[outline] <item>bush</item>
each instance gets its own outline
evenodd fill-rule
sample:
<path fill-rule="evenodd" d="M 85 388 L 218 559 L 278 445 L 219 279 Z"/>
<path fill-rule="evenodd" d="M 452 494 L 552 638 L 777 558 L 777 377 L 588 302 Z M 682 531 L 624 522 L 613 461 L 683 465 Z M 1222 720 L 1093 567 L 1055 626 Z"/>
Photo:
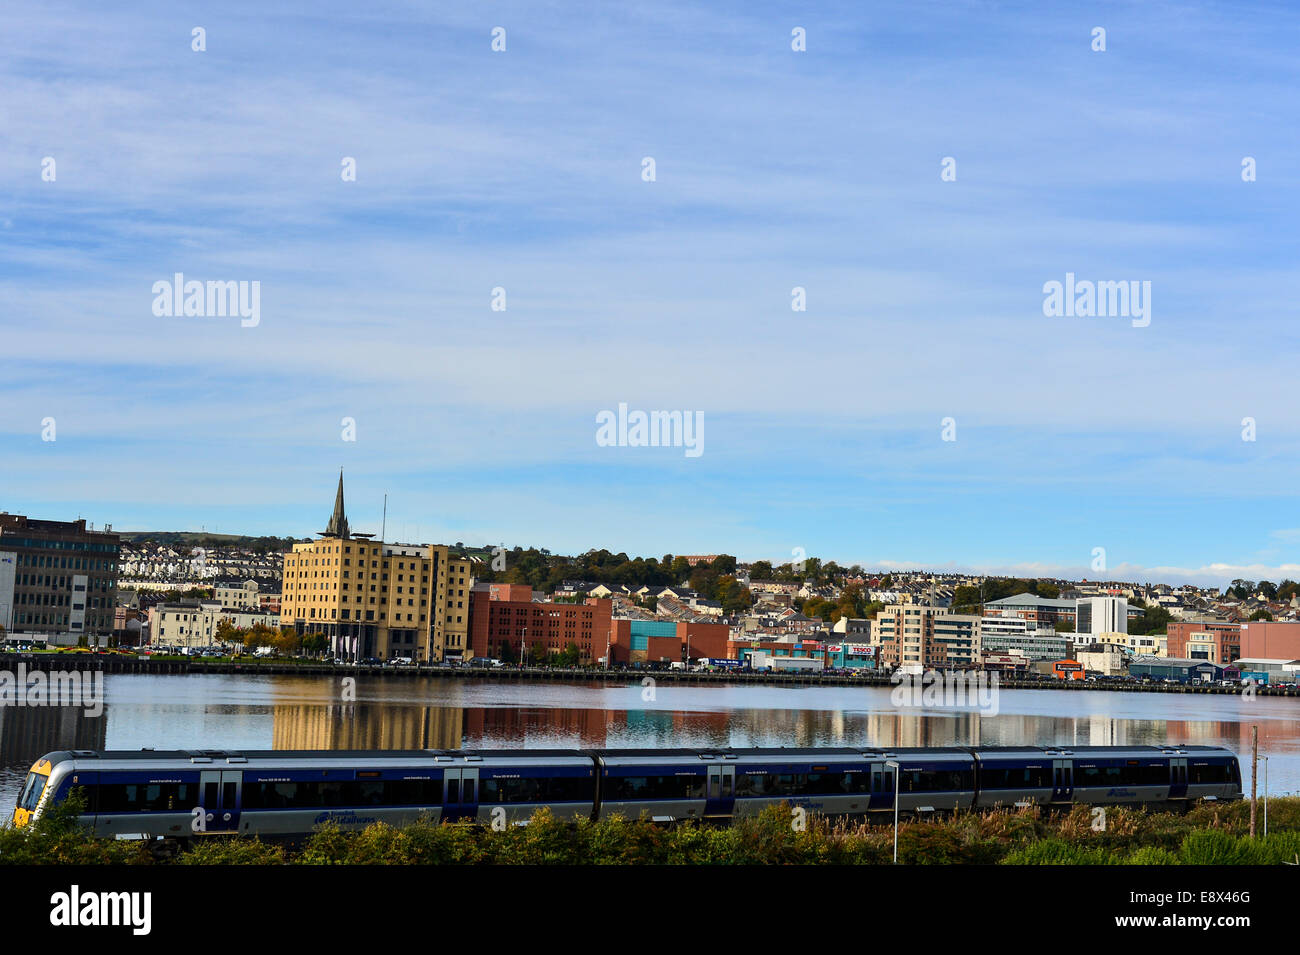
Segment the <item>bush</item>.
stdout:
<path fill-rule="evenodd" d="M 1116 855 L 1098 847 L 1088 847 L 1070 843 L 1058 838 L 1051 838 L 1028 844 L 1011 852 L 1002 859 L 1002 864 L 1011 865 L 1104 865 L 1117 863 Z"/>
<path fill-rule="evenodd" d="M 283 864 L 286 860 L 285 850 L 282 846 L 265 843 L 256 838 L 224 837 L 208 837 L 196 843 L 179 855 L 176 861 L 183 865 L 256 865 Z"/>

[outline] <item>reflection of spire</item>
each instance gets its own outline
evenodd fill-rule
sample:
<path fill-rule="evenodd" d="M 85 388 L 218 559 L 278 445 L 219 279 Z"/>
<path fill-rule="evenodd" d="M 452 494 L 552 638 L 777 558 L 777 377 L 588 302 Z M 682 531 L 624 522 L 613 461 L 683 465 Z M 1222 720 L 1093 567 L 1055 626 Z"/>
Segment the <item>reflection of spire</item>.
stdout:
<path fill-rule="evenodd" d="M 341 469 L 333 513 L 325 531 L 322 536 L 345 539 L 349 537 L 349 529 L 344 510 L 344 501 L 343 478 Z"/>

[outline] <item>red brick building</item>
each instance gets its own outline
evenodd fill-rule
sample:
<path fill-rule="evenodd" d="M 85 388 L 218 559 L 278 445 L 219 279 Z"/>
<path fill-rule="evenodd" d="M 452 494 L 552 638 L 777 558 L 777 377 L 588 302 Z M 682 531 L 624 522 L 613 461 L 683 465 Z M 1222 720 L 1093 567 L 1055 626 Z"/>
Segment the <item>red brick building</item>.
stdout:
<path fill-rule="evenodd" d="M 690 659 L 728 657 L 728 642 L 730 627 L 725 624 L 692 622 L 646 621 L 621 619 L 612 621 L 611 663 L 636 663 L 683 660 L 683 651 L 689 652 Z M 596 656 L 603 656 L 603 648 Z"/>
<path fill-rule="evenodd" d="M 1252 621 L 1242 625 L 1241 656 L 1250 659 L 1278 659 L 1293 660 L 1300 659 L 1300 622 L 1284 622 Z"/>
<path fill-rule="evenodd" d="M 1242 644 L 1243 624 L 1235 622 L 1215 621 L 1170 621 L 1167 626 L 1167 656 L 1171 658 L 1188 659 L 1205 659 L 1220 665 L 1231 663 L 1242 657 Z"/>
<path fill-rule="evenodd" d="M 581 604 L 532 602 L 532 588 L 526 585 L 489 583 L 476 585 L 471 593 L 470 612 L 470 634 L 473 653 L 475 657 L 500 657 L 504 646 L 509 646 L 516 656 L 523 644 L 530 649 L 540 646 L 553 655 L 564 651 L 571 643 L 577 646 L 583 662 L 591 662 L 604 655 L 610 636 L 612 600 L 589 598 Z"/>

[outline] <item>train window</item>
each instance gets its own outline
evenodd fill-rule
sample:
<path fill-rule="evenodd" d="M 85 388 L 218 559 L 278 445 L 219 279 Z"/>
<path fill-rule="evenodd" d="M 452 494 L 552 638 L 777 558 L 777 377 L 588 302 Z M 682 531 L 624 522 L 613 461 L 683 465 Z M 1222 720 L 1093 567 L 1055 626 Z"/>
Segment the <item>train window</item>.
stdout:
<path fill-rule="evenodd" d="M 747 772 L 737 778 L 736 790 L 737 796 L 750 797 L 771 797 L 789 794 L 782 790 L 779 775 L 775 774 L 756 772 Z"/>
<path fill-rule="evenodd" d="M 236 805 L 237 783 L 232 781 L 223 783 L 223 802 L 222 804 L 224 809 L 231 809 Z"/>
<path fill-rule="evenodd" d="M 589 777 L 542 777 L 538 778 L 516 778 L 480 779 L 480 803 L 494 804 L 501 803 L 586 802 L 591 802 L 594 797 L 594 780 Z"/>
<path fill-rule="evenodd" d="M 1231 766 L 1223 764 L 1193 764 L 1190 768 L 1190 779 L 1193 784 L 1215 784 L 1232 782 Z"/>
<path fill-rule="evenodd" d="M 446 803 L 452 804 L 460 802 L 459 793 L 459 779 L 449 779 L 446 783 Z"/>
<path fill-rule="evenodd" d="M 242 798 L 244 810 L 283 809 L 358 806 L 408 806 L 437 805 L 441 803 L 441 779 L 423 780 L 372 780 L 328 782 L 244 782 Z"/>
<path fill-rule="evenodd" d="M 605 779 L 606 792 L 605 799 L 611 801 L 654 799 L 703 799 L 705 795 L 705 777 L 701 775 L 680 776 L 676 775 L 648 775 L 644 776 L 610 776 Z"/>
<path fill-rule="evenodd" d="M 97 788 L 98 809 L 99 813 L 190 811 L 197 788 L 193 783 L 165 783 L 161 784 L 104 784 Z"/>
<path fill-rule="evenodd" d="M 900 792 L 943 792 L 963 790 L 972 787 L 973 779 L 968 779 L 972 774 L 954 770 L 900 770 Z"/>
<path fill-rule="evenodd" d="M 871 775 L 865 772 L 844 773 L 843 791 L 847 793 L 865 793 L 870 791 Z"/>
<path fill-rule="evenodd" d="M 868 792 L 872 777 L 866 773 L 815 773 L 801 774 L 746 773 L 736 778 L 735 795 L 749 797 L 777 797 L 797 795 L 839 795 L 857 792 Z"/>
<path fill-rule="evenodd" d="M 203 806 L 211 811 L 217 807 L 219 784 L 215 781 L 206 783 L 204 787 Z"/>
<path fill-rule="evenodd" d="M 728 775 L 723 777 L 722 784 L 722 798 L 729 798 L 733 796 L 734 780 L 732 776 Z"/>
<path fill-rule="evenodd" d="M 708 783 L 708 798 L 716 800 L 720 797 L 720 777 L 714 776 L 710 776 Z"/>
<path fill-rule="evenodd" d="M 1003 768 L 982 768 L 980 772 L 980 784 L 982 789 L 1021 789 L 1052 788 L 1051 771 L 1045 768 L 1033 768 L 1025 767 Z"/>
<path fill-rule="evenodd" d="M 1137 765 L 1133 760 L 1123 764 L 1101 765 L 1086 765 L 1076 767 L 1077 783 L 1080 787 L 1129 787 L 1143 785 L 1167 785 L 1171 777 L 1168 764 Z"/>
<path fill-rule="evenodd" d="M 29 811 L 36 809 L 48 780 L 47 776 L 39 774 L 33 772 L 29 774 L 22 793 L 18 802 L 18 808 Z"/>
<path fill-rule="evenodd" d="M 463 785 L 463 793 L 462 800 L 464 803 L 471 804 L 475 803 L 475 779 L 465 779 Z"/>
<path fill-rule="evenodd" d="M 590 776 L 578 777 L 556 777 L 548 780 L 548 796 L 552 801 L 559 802 L 567 801 L 578 802 L 590 802 L 594 799 L 595 791 L 594 779 Z"/>

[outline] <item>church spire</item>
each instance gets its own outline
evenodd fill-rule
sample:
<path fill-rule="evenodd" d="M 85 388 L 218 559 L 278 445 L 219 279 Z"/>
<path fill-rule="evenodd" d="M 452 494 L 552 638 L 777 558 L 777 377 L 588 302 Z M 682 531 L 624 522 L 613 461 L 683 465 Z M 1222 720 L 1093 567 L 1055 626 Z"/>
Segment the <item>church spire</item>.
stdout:
<path fill-rule="evenodd" d="M 342 469 L 340 474 L 333 513 L 328 524 L 323 536 L 344 539 L 350 538 L 349 528 L 344 509 L 344 494 Z"/>

